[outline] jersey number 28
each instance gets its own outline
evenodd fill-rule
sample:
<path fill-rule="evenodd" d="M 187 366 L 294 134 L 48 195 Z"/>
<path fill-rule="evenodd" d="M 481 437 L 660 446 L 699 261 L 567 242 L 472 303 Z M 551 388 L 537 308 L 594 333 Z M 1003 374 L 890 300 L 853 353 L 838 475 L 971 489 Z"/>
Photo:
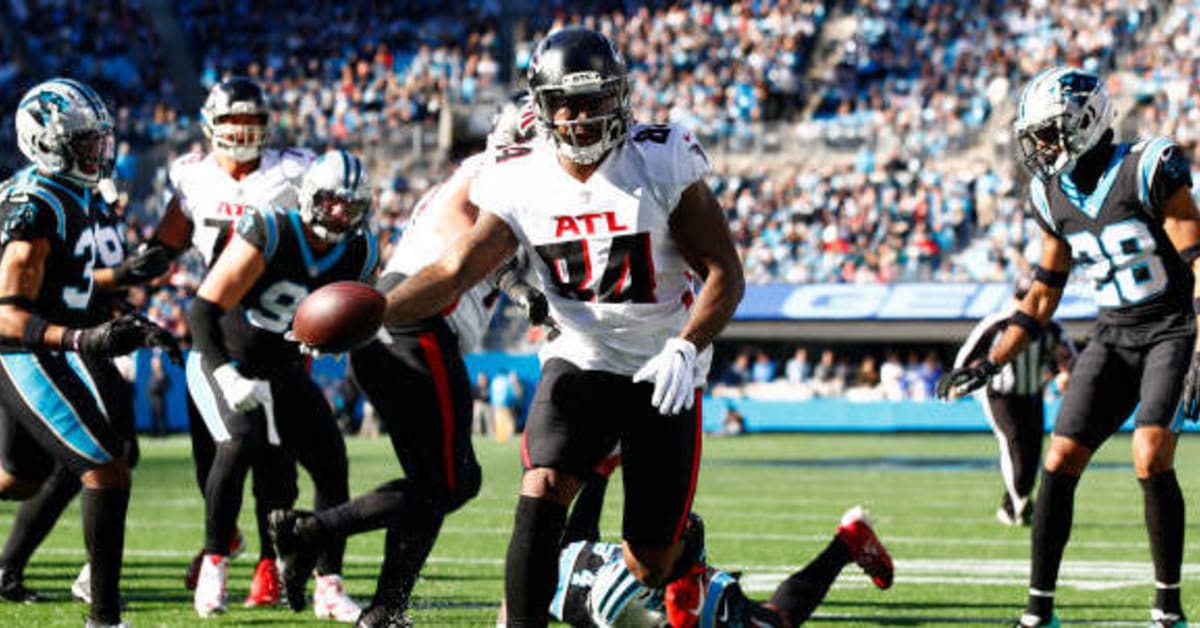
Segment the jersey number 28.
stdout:
<path fill-rule="evenodd" d="M 1090 232 L 1078 232 L 1067 236 L 1075 260 L 1086 267 L 1086 274 L 1093 280 L 1097 304 L 1101 307 L 1116 307 L 1137 303 L 1161 293 L 1166 287 L 1168 276 L 1154 238 L 1145 223 L 1134 219 L 1106 225 L 1098 238 Z"/>

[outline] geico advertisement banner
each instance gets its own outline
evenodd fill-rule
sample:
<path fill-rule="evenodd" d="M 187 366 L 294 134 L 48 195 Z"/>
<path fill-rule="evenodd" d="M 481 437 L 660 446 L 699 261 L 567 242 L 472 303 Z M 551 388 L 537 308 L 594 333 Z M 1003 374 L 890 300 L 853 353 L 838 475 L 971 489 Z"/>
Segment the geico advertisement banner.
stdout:
<path fill-rule="evenodd" d="M 978 319 L 1008 305 L 1012 298 L 1011 285 L 1003 283 L 928 283 L 868 284 L 749 285 L 734 320 L 851 320 L 874 319 L 935 320 Z M 1056 318 L 1070 320 L 1090 319 L 1096 317 L 1097 309 L 1089 287 L 1073 281 L 1067 288 L 1055 314 Z"/>

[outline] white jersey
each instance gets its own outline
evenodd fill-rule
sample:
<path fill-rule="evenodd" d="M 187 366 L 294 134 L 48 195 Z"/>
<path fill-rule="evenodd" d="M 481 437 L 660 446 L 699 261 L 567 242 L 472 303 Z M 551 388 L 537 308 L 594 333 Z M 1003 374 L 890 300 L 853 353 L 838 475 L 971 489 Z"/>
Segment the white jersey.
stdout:
<path fill-rule="evenodd" d="M 538 138 L 528 144 L 501 148 L 494 159 L 477 175 L 470 192 L 472 203 L 506 221 L 526 251 L 562 333 L 542 348 L 541 361 L 557 357 L 582 368 L 632 375 L 661 349 L 666 341 L 681 331 L 694 297 L 693 274 L 670 236 L 668 222 L 685 188 L 709 173 L 709 162 L 692 134 L 678 125 L 635 125 L 621 145 L 613 150 L 585 183 L 568 175 L 558 163 L 555 147 L 549 138 Z M 697 359 L 696 381 L 704 381 L 711 359 L 711 349 L 706 349 Z"/>
<path fill-rule="evenodd" d="M 232 234 L 235 222 L 248 208 L 265 209 L 270 207 L 293 208 L 299 204 L 297 195 L 303 175 L 316 156 L 311 152 L 300 148 L 290 148 L 282 151 L 267 148 L 263 151 L 259 168 L 240 180 L 236 180 L 220 167 L 212 154 L 191 153 L 178 158 L 171 165 L 169 171 L 169 183 L 181 209 L 193 223 L 192 244 L 199 251 L 207 265 L 211 265 Z"/>
<path fill-rule="evenodd" d="M 437 228 L 448 207 L 445 197 L 475 177 L 488 157 L 484 152 L 465 159 L 449 180 L 429 190 L 416 205 L 399 243 L 395 248 L 382 274 L 396 273 L 411 276 L 439 258 L 452 241 L 446 241 Z M 494 289 L 490 282 L 484 282 L 466 291 L 443 317 L 458 339 L 460 350 L 465 354 L 477 349 L 486 331 L 491 312 L 487 297 Z"/>

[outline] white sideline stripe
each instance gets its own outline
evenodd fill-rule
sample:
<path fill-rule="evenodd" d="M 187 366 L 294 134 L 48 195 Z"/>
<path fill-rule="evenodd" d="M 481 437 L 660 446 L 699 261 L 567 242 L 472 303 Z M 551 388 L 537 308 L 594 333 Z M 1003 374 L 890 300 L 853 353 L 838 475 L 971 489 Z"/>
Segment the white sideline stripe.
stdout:
<path fill-rule="evenodd" d="M 196 552 L 189 550 L 131 549 L 127 548 L 123 551 L 125 557 L 143 558 L 179 558 L 191 561 Z M 428 559 L 427 563 L 504 566 L 504 558 L 444 557 L 434 557 Z M 86 550 L 82 548 L 39 548 L 36 553 L 50 555 L 86 557 Z M 382 555 L 371 555 L 345 554 L 344 562 L 350 564 L 363 564 L 378 565 L 382 559 Z"/>

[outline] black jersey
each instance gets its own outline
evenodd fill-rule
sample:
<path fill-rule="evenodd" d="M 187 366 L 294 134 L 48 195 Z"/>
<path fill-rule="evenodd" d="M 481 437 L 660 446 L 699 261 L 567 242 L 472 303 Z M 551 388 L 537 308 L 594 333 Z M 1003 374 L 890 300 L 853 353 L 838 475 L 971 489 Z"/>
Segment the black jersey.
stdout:
<path fill-rule="evenodd" d="M 296 344 L 284 339 L 300 301 L 312 291 L 324 285 L 341 280 L 369 281 L 378 261 L 378 250 L 375 238 L 365 227 L 349 235 L 325 253 L 318 256 L 311 248 L 305 236 L 303 223 L 297 210 L 265 209 L 247 211 L 238 221 L 236 228 L 238 234 L 262 253 L 266 266 L 262 274 L 236 307 L 223 317 L 222 324 L 226 346 L 232 358 L 238 361 L 242 372 L 249 377 L 259 377 L 281 361 L 300 360 Z"/>
<path fill-rule="evenodd" d="M 73 327 L 91 325 L 108 319 L 108 297 L 100 297 L 93 275 L 94 269 L 117 266 L 124 258 L 124 242 L 121 224 L 108 205 L 99 195 L 66 181 L 39 173 L 30 166 L 0 185 L 0 250 L 10 242 L 47 239 L 52 248 L 45 261 L 42 282 L 35 304 L 38 313 L 51 323 Z"/>
<path fill-rule="evenodd" d="M 1140 142 L 1116 144 L 1109 162 L 1091 194 L 1082 194 L 1068 174 L 1058 174 L 1047 183 L 1036 178 L 1031 182 L 1030 197 L 1040 227 L 1069 244 L 1075 264 L 1083 267 L 1092 284 L 1099 311 L 1096 338 L 1121 345 L 1141 345 L 1158 339 L 1195 333 L 1195 322 L 1191 306 L 1194 277 L 1170 241 L 1162 225 L 1162 205 L 1181 187 L 1191 185 L 1190 167 L 1180 148 L 1165 137 Z"/>

